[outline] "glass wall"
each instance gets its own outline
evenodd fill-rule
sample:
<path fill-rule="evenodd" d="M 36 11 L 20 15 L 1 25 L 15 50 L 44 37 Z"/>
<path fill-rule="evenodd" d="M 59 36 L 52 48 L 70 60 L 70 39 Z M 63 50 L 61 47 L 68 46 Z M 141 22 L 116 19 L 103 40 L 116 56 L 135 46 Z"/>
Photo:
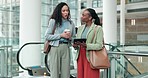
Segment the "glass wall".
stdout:
<path fill-rule="evenodd" d="M 19 42 L 19 0 L 0 0 L 0 77 L 9 77 L 14 76 L 19 74 L 15 73 L 18 71 L 18 64 L 16 62 L 16 52 L 18 48 Z"/>
<path fill-rule="evenodd" d="M 103 1 L 101 0 L 93 0 L 92 5 L 93 8 L 98 8 L 103 6 Z"/>
<path fill-rule="evenodd" d="M 11 44 L 16 45 L 18 45 L 19 41 L 18 37 L 19 39 L 19 6 L 18 1 L 12 1 L 11 3 L 11 0 L 8 0 L 8 3 L 7 0 L 2 0 L 2 2 L 0 4 L 0 15 L 1 19 L 0 20 L 0 39 L 1 37 L 0 41 L 1 45 L 13 45 Z"/>

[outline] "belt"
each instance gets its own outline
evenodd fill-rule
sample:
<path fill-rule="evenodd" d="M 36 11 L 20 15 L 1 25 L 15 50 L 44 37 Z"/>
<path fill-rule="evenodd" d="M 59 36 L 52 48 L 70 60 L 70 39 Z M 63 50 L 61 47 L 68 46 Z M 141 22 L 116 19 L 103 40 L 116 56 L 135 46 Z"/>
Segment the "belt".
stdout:
<path fill-rule="evenodd" d="M 68 42 L 64 42 L 60 41 L 59 44 L 68 44 Z"/>

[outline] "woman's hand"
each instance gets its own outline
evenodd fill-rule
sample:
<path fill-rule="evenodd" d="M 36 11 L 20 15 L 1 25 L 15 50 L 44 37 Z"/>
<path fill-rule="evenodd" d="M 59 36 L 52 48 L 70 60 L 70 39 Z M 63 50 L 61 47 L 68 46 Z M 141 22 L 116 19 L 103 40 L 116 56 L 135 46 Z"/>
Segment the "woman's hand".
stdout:
<path fill-rule="evenodd" d="M 84 42 L 80 44 L 82 47 L 86 48 L 87 46 L 85 42 Z"/>
<path fill-rule="evenodd" d="M 79 46 L 76 44 L 71 45 L 75 48 L 77 48 Z"/>
<path fill-rule="evenodd" d="M 71 33 L 69 32 L 65 32 L 65 31 L 61 34 L 59 35 L 64 38 L 69 39 L 71 38 Z"/>
<path fill-rule="evenodd" d="M 80 42 L 76 41 L 78 42 L 74 42 L 72 46 L 75 48 L 77 48 L 80 44 Z"/>
<path fill-rule="evenodd" d="M 78 47 L 78 45 L 82 46 L 82 47 L 86 48 L 86 43 L 84 42 L 82 43 L 78 41 L 74 43 L 73 46 L 74 47 Z"/>

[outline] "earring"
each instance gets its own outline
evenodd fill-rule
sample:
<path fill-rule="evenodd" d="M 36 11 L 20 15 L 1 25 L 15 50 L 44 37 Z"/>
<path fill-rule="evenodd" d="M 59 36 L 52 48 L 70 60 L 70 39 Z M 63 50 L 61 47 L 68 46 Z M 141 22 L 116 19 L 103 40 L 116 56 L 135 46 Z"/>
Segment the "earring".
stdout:
<path fill-rule="evenodd" d="M 96 19 L 92 19 L 92 22 L 96 21 L 94 20 Z"/>

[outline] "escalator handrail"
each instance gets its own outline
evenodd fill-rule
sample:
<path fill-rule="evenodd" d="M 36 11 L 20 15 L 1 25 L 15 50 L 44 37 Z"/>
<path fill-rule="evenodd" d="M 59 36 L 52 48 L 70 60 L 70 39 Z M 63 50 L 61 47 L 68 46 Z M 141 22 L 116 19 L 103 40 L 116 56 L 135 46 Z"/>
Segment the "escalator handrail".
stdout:
<path fill-rule="evenodd" d="M 45 65 L 46 68 L 49 74 L 50 74 L 50 70 L 48 64 L 48 54 L 46 54 L 45 57 L 44 61 Z"/>
<path fill-rule="evenodd" d="M 24 44 L 23 44 L 17 52 L 17 62 L 20 67 L 25 70 L 31 70 L 28 68 L 23 67 L 19 60 L 19 55 L 22 49 L 26 46 L 32 44 L 44 44 L 44 42 L 29 42 Z"/>

